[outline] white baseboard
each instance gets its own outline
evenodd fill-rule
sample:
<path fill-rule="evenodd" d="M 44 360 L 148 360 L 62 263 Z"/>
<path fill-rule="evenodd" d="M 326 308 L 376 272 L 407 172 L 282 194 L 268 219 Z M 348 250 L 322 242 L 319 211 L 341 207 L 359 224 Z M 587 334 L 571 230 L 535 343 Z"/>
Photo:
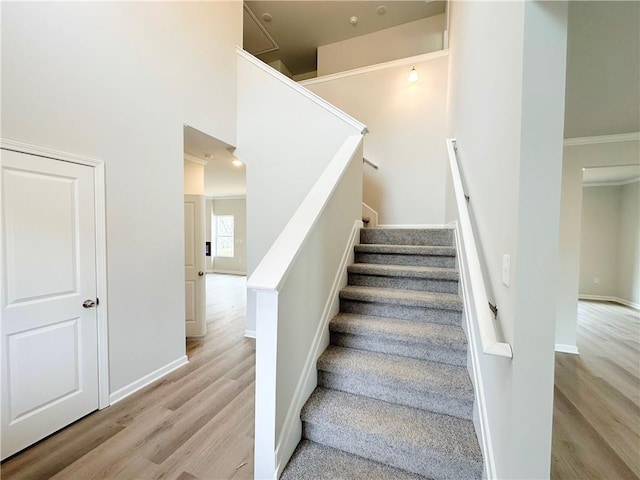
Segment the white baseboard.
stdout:
<path fill-rule="evenodd" d="M 555 351 L 558 352 L 579 355 L 579 352 L 577 346 L 565 344 L 557 344 L 556 342 L 555 347 Z"/>
<path fill-rule="evenodd" d="M 579 294 L 578 298 L 581 300 L 607 301 L 617 303 L 636 309 L 640 310 L 640 304 L 624 299 L 618 297 L 610 296 L 593 295 L 583 294 Z"/>
<path fill-rule="evenodd" d="M 246 272 L 244 271 L 223 270 L 221 269 L 214 269 L 210 272 L 212 273 L 221 274 L 225 274 L 241 276 L 246 276 Z"/>
<path fill-rule="evenodd" d="M 248 338 L 252 338 L 255 339 L 256 337 L 256 330 L 250 330 L 246 329 L 245 332 L 244 336 Z"/>
<path fill-rule="evenodd" d="M 359 233 L 364 224 L 358 219 L 353 225 L 350 237 L 344 251 L 326 303 L 300 376 L 279 437 L 276 444 L 276 456 L 277 474 L 275 478 L 279 477 L 301 438 L 301 426 L 300 413 L 309 395 L 317 385 L 317 378 L 314 374 L 318 357 L 326 348 L 329 342 L 328 333 L 328 326 L 329 322 L 339 309 L 339 291 L 347 282 L 347 266 L 353 262 L 354 252 L 354 246 L 359 238 Z"/>
<path fill-rule="evenodd" d="M 132 394 L 145 387 L 175 370 L 188 363 L 188 358 L 186 355 L 154 371 L 118 390 L 109 395 L 109 403 L 112 405 L 122 400 Z"/>

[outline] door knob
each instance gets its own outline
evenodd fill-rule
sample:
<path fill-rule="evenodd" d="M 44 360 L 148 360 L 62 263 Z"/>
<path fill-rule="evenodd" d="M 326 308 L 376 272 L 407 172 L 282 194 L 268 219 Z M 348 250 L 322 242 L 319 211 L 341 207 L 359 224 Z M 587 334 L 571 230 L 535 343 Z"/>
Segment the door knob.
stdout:
<path fill-rule="evenodd" d="M 85 308 L 91 308 L 95 306 L 96 304 L 93 300 L 87 299 L 89 300 L 84 301 L 82 305 Z"/>
<path fill-rule="evenodd" d="M 199 271 L 198 274 L 198 276 L 203 276 L 204 274 L 204 272 L 203 271 Z"/>

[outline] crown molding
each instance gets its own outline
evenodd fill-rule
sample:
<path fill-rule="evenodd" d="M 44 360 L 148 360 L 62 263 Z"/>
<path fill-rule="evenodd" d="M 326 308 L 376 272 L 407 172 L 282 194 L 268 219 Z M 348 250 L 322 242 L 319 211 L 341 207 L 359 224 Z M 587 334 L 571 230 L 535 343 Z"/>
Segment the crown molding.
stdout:
<path fill-rule="evenodd" d="M 583 187 L 593 187 L 616 186 L 621 186 L 638 182 L 640 182 L 640 177 L 633 178 L 619 181 L 601 182 L 593 182 L 583 183 Z"/>
<path fill-rule="evenodd" d="M 598 144 L 622 142 L 633 141 L 640 141 L 640 132 L 633 132 L 630 133 L 607 135 L 584 137 L 577 137 L 564 139 L 564 146 L 572 146 L 585 145 Z"/>

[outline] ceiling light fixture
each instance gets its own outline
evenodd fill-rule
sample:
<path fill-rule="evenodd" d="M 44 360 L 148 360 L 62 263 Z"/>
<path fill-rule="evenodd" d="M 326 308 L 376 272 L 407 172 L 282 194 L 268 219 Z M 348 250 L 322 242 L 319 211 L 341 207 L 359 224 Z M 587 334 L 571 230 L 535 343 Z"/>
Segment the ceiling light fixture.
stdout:
<path fill-rule="evenodd" d="M 409 82 L 412 83 L 417 83 L 419 78 L 418 73 L 415 68 L 415 65 L 410 72 L 408 78 Z"/>
<path fill-rule="evenodd" d="M 273 18 L 271 14 L 267 12 L 266 12 L 262 14 L 262 18 L 264 22 L 271 22 L 272 18 Z"/>
<path fill-rule="evenodd" d="M 377 14 L 380 15 L 384 15 L 386 12 L 386 7 L 384 5 L 380 5 L 377 9 Z"/>
<path fill-rule="evenodd" d="M 351 16 L 349 20 L 352 26 L 356 26 L 358 22 L 358 17 L 354 16 Z"/>
<path fill-rule="evenodd" d="M 204 153 L 204 158 L 208 160 L 212 159 L 213 157 L 213 155 L 209 153 Z"/>
<path fill-rule="evenodd" d="M 233 159 L 232 162 L 233 165 L 237 167 L 239 167 L 243 165 L 243 162 L 238 159 Z"/>

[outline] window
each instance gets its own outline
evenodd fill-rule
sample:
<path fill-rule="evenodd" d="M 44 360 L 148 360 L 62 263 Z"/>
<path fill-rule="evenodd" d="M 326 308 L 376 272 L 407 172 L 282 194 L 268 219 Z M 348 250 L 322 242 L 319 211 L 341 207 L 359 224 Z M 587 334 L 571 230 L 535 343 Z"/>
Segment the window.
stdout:
<path fill-rule="evenodd" d="M 215 216 L 215 256 L 220 257 L 234 257 L 234 216 L 232 215 Z"/>

